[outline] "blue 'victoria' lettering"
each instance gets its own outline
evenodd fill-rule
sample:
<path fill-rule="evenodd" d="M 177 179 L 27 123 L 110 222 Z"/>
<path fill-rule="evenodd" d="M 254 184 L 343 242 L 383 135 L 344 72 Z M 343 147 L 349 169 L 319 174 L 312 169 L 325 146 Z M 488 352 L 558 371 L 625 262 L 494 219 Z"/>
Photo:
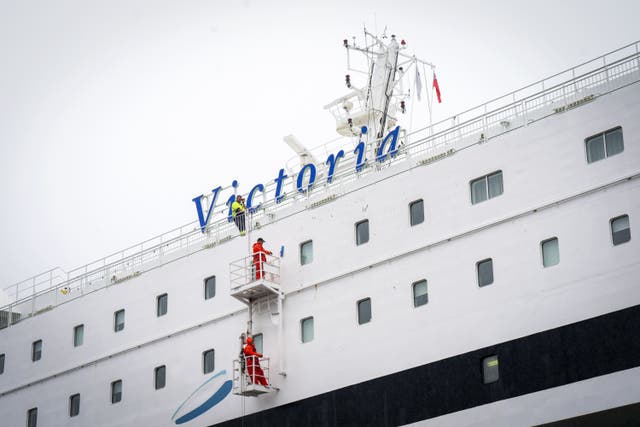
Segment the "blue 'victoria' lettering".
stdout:
<path fill-rule="evenodd" d="M 314 183 L 316 178 L 316 168 L 314 164 L 311 163 L 304 165 L 301 169 L 298 174 L 297 183 L 297 190 L 302 193 L 310 190 Z M 306 170 L 309 170 L 310 172 L 309 182 L 306 188 L 303 188 L 304 177 Z"/>
<path fill-rule="evenodd" d="M 383 162 L 389 158 L 393 158 L 398 152 L 398 139 L 400 127 L 398 126 L 385 136 L 376 149 L 376 161 Z M 297 191 L 304 193 L 310 192 L 315 183 L 317 175 L 317 169 L 315 164 L 309 163 L 302 166 L 297 175 L 296 184 Z M 211 191 L 213 196 L 205 217 L 202 202 L 203 194 L 192 199 L 196 206 L 201 233 L 205 233 L 217 200 L 221 187 L 218 187 Z M 329 155 L 325 163 L 328 167 L 326 183 L 331 183 L 335 174 L 339 159 L 344 158 L 345 154 L 344 150 L 340 150 L 335 154 Z M 276 203 L 280 203 L 287 195 L 283 188 L 284 180 L 289 177 L 282 167 L 274 181 L 276 185 L 274 196 Z M 356 155 L 356 164 L 355 168 L 357 172 L 361 171 L 367 163 L 366 154 L 366 144 L 361 140 L 352 152 Z M 247 209 L 252 213 L 259 209 L 263 203 L 253 204 L 257 191 L 265 195 L 265 185 L 257 184 L 250 191 L 247 198 Z M 228 221 L 233 221 L 232 205 L 236 198 L 235 194 L 230 196 L 226 203 L 228 207 Z M 234 190 L 238 188 L 238 181 L 234 180 L 231 185 Z M 367 130 L 364 126 L 361 134 L 365 134 Z M 308 183 L 304 185 L 306 175 L 308 175 Z"/>
<path fill-rule="evenodd" d="M 212 191 L 213 195 L 212 200 L 207 213 L 206 220 L 204 217 L 201 202 L 203 195 L 198 196 L 192 200 L 196 205 L 200 227 L 203 234 L 204 233 L 212 212 L 215 206 L 215 203 L 217 199 L 219 192 L 223 187 L 218 187 Z"/>
<path fill-rule="evenodd" d="M 329 155 L 325 164 L 329 165 L 329 168 L 327 176 L 327 183 L 331 183 L 333 179 L 333 174 L 334 176 L 336 166 L 339 159 L 344 157 L 344 151 L 340 150 L 337 154 L 333 154 Z"/>
<path fill-rule="evenodd" d="M 261 205 L 261 203 L 254 207 L 253 204 L 253 198 L 255 194 L 256 191 L 264 192 L 264 185 L 262 184 L 256 184 L 249 193 L 247 199 L 247 209 L 252 213 L 256 211 Z"/>

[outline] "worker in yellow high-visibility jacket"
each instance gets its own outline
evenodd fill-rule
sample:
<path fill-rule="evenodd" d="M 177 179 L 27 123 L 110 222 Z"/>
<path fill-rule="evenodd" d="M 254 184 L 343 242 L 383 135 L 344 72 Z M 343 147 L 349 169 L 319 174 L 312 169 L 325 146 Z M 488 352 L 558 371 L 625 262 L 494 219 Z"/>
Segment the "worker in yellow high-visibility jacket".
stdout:
<path fill-rule="evenodd" d="M 245 227 L 245 211 L 246 209 L 244 199 L 241 195 L 238 195 L 234 202 L 232 204 L 232 214 L 234 221 L 240 232 L 240 235 L 243 236 L 246 234 Z"/>

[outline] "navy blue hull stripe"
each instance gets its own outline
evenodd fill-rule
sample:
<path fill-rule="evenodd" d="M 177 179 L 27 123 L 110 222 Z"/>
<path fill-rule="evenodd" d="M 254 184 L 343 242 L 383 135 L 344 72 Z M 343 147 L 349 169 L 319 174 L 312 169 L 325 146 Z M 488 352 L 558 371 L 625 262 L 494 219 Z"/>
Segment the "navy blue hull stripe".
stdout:
<path fill-rule="evenodd" d="M 640 366 L 640 304 L 626 309 L 466 353 L 329 392 L 218 424 L 223 427 L 312 426 L 397 426 L 432 418 L 474 407 Z M 489 384 L 483 384 L 482 359 L 491 355 L 499 356 L 499 381 Z"/>

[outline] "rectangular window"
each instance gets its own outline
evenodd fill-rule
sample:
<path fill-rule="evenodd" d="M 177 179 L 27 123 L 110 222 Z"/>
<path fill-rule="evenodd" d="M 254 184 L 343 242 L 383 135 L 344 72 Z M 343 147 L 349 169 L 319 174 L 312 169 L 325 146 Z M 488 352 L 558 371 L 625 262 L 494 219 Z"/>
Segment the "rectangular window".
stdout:
<path fill-rule="evenodd" d="M 125 323 L 125 311 L 126 310 L 122 309 L 117 311 L 114 314 L 114 332 L 118 332 L 124 329 Z"/>
<path fill-rule="evenodd" d="M 420 224 L 424 221 L 424 205 L 423 200 L 417 200 L 409 204 L 410 216 L 410 225 L 413 226 Z"/>
<path fill-rule="evenodd" d="M 5 361 L 5 354 L 0 354 L 0 375 L 4 373 Z"/>
<path fill-rule="evenodd" d="M 117 380 L 111 383 L 111 403 L 114 404 L 120 402 L 122 399 L 122 380 Z"/>
<path fill-rule="evenodd" d="M 205 279 L 204 287 L 205 291 L 205 300 L 215 297 L 216 289 L 216 276 L 212 276 Z"/>
<path fill-rule="evenodd" d="M 37 408 L 33 408 L 28 410 L 27 415 L 27 427 L 37 427 L 37 414 L 38 410 Z"/>
<path fill-rule="evenodd" d="M 470 182 L 471 192 L 471 198 L 472 204 L 476 204 L 503 194 L 503 178 L 502 171 L 498 171 L 491 174 L 476 179 Z"/>
<path fill-rule="evenodd" d="M 477 274 L 478 286 L 481 287 L 492 284 L 493 282 L 493 272 L 492 259 L 488 259 L 480 261 L 476 264 L 477 266 Z"/>
<path fill-rule="evenodd" d="M 80 409 L 80 394 L 75 394 L 69 397 L 69 416 L 72 417 L 79 415 Z"/>
<path fill-rule="evenodd" d="M 38 340 L 32 343 L 32 361 L 34 362 L 40 360 L 42 355 L 42 340 Z"/>
<path fill-rule="evenodd" d="M 166 315 L 168 306 L 168 296 L 166 293 L 157 297 L 157 317 L 161 316 Z"/>
<path fill-rule="evenodd" d="M 301 320 L 301 339 L 302 343 L 311 342 L 314 338 L 314 317 L 308 317 Z"/>
<path fill-rule="evenodd" d="M 166 384 L 166 367 L 167 366 L 164 365 L 157 367 L 154 370 L 154 385 L 156 390 L 164 388 Z"/>
<path fill-rule="evenodd" d="M 556 237 L 541 242 L 543 261 L 543 266 L 548 267 L 556 265 L 559 263 L 559 247 L 558 240 Z"/>
<path fill-rule="evenodd" d="M 74 327 L 73 338 L 73 343 L 74 347 L 82 346 L 83 342 L 84 328 L 84 325 L 79 325 Z"/>
<path fill-rule="evenodd" d="M 484 384 L 487 384 L 495 382 L 499 380 L 499 363 L 497 354 L 492 356 L 486 357 L 482 360 L 483 380 Z"/>
<path fill-rule="evenodd" d="M 300 263 L 301 265 L 305 265 L 311 263 L 313 260 L 313 243 L 310 239 L 310 241 L 307 241 L 300 244 Z"/>
<path fill-rule="evenodd" d="M 428 295 L 427 280 L 420 280 L 412 284 L 413 294 L 414 307 L 418 307 L 424 305 L 428 303 Z"/>
<path fill-rule="evenodd" d="M 260 333 L 252 336 L 253 340 L 253 343 L 255 348 L 258 353 L 263 353 L 263 335 L 264 334 Z"/>
<path fill-rule="evenodd" d="M 618 245 L 629 241 L 631 236 L 630 233 L 630 226 L 629 219 L 628 215 L 624 215 L 617 217 L 610 220 L 610 224 L 613 244 Z"/>
<path fill-rule="evenodd" d="M 215 368 L 215 353 L 214 349 L 211 349 L 204 352 L 203 353 L 203 373 L 206 374 L 213 372 Z"/>
<path fill-rule="evenodd" d="M 585 143 L 587 154 L 587 160 L 589 164 L 599 160 L 618 154 L 624 151 L 623 135 L 621 126 L 598 134 L 585 139 Z"/>
<path fill-rule="evenodd" d="M 363 324 L 370 322 L 371 318 L 371 298 L 367 298 L 362 300 L 358 301 L 357 305 L 358 313 L 358 324 L 362 325 Z"/>
<path fill-rule="evenodd" d="M 356 232 L 356 244 L 359 245 L 369 242 L 369 220 L 364 220 L 359 222 L 355 224 Z"/>

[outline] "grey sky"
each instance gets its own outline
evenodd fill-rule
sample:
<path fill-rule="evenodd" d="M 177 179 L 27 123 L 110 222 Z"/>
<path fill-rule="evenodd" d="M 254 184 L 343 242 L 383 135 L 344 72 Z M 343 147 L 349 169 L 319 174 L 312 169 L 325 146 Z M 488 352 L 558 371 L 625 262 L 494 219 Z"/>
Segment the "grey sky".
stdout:
<path fill-rule="evenodd" d="M 344 93 L 345 57 L 341 39 L 362 33 L 363 23 L 371 30 L 385 28 L 408 41 L 411 52 L 436 64 L 444 100 L 434 108 L 434 117 L 438 120 L 639 39 L 640 2 L 632 1 L 521 1 L 326 1 L 313 3 L 289 1 L 172 1 L 0 0 L 0 277 L 1 288 L 55 266 L 69 270 L 196 219 L 191 198 L 237 178 L 245 192 L 255 183 L 271 180 L 292 154 L 281 137 L 292 132 L 310 148 L 334 137 L 334 121 L 321 107 Z"/>

